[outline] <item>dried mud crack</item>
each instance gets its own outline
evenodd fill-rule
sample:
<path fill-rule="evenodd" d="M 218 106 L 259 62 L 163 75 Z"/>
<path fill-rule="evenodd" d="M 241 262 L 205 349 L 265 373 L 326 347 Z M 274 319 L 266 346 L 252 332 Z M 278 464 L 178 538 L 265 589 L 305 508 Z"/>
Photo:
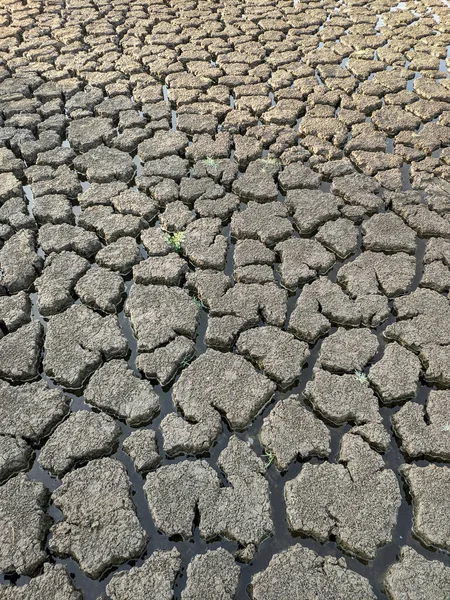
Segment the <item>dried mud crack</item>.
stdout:
<path fill-rule="evenodd" d="M 3 0 L 0 4 L 0 600 L 450 600 L 450 9 L 448 0 L 52 0 Z"/>

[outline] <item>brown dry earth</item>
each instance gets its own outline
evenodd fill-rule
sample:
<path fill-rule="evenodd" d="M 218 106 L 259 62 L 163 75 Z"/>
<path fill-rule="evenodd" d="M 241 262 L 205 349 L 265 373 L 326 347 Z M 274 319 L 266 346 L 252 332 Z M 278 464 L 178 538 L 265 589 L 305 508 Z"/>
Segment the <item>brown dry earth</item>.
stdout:
<path fill-rule="evenodd" d="M 450 126 L 450 3 L 445 0 L 304 1 L 272 0 L 2 0 L 0 10 L 0 600 L 375 600 L 450 600 Z"/>

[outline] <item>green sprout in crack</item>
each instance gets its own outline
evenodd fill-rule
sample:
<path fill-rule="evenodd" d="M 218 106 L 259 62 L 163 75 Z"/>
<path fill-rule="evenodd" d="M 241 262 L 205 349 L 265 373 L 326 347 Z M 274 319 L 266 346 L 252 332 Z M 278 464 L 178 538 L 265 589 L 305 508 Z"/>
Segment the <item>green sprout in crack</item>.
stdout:
<path fill-rule="evenodd" d="M 450 425 L 449 423 L 445 423 L 441 428 L 441 431 L 446 431 L 446 432 L 450 431 Z"/>
<path fill-rule="evenodd" d="M 368 382 L 368 378 L 366 374 L 360 371 L 355 371 L 354 376 L 357 381 L 361 383 L 366 383 Z"/>
<path fill-rule="evenodd" d="M 264 458 L 266 458 L 266 469 L 267 469 L 272 465 L 275 460 L 275 456 L 273 452 L 269 450 L 265 450 L 263 454 Z"/>
<path fill-rule="evenodd" d="M 280 161 L 278 158 L 272 157 L 266 157 L 261 159 L 261 162 L 265 163 L 263 164 L 279 166 L 280 165 Z"/>
<path fill-rule="evenodd" d="M 203 160 L 204 165 L 208 168 L 213 168 L 217 167 L 218 163 L 217 160 L 211 157 L 208 157 Z"/>
<path fill-rule="evenodd" d="M 185 368 L 189 366 L 192 362 L 194 360 L 195 356 L 194 354 L 187 356 L 181 361 L 180 366 L 181 368 Z"/>
<path fill-rule="evenodd" d="M 167 233 L 165 237 L 165 240 L 168 245 L 173 249 L 177 251 L 181 250 L 181 244 L 183 243 L 185 236 L 184 232 L 176 232 L 172 233 Z"/>
<path fill-rule="evenodd" d="M 200 309 L 204 307 L 204 306 L 200 299 L 195 296 L 192 297 L 192 302 Z"/>

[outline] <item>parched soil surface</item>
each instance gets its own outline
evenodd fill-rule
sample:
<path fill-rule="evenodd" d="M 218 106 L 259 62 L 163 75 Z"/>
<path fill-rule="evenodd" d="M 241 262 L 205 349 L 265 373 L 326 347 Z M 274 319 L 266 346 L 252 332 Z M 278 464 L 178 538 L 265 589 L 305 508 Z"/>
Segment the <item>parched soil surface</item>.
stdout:
<path fill-rule="evenodd" d="M 450 3 L 445 0 L 310 0 L 2 0 L 0 14 L 0 600 L 450 600 L 450 77 Z"/>

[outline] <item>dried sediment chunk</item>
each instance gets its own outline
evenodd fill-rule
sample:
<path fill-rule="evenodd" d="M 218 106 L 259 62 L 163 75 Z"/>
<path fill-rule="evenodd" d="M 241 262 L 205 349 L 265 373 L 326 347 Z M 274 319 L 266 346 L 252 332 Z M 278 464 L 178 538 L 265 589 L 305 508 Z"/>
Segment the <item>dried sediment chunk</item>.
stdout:
<path fill-rule="evenodd" d="M 320 226 L 332 219 L 338 218 L 341 214 L 339 208 L 343 205 L 343 201 L 338 197 L 330 193 L 323 192 L 319 190 L 288 190 L 286 197 L 286 207 L 292 215 L 296 226 L 299 232 L 304 235 L 312 233 Z"/>
<path fill-rule="evenodd" d="M 0 339 L 0 376 L 7 379 L 15 381 L 25 381 L 33 379 L 37 376 L 41 359 L 41 352 L 44 333 L 42 323 L 34 321 L 23 326 Z"/>
<path fill-rule="evenodd" d="M 397 321 L 385 329 L 384 336 L 387 340 L 395 340 L 413 351 L 422 351 L 428 354 L 433 346 L 447 347 L 450 343 L 450 307 L 448 299 L 434 291 L 422 288 L 415 291 L 394 301 L 394 309 L 397 314 Z"/>
<path fill-rule="evenodd" d="M 297 457 L 303 459 L 313 456 L 326 457 L 330 451 L 330 435 L 328 429 L 324 423 L 318 419 L 301 404 L 298 396 L 293 395 L 278 402 L 268 416 L 264 420 L 260 433 L 261 443 L 265 449 L 273 453 L 277 467 L 281 470 L 287 469 L 290 463 Z"/>
<path fill-rule="evenodd" d="M 181 600 L 216 600 L 219 598 L 222 600 L 234 600 L 237 589 L 239 580 L 240 570 L 232 555 L 223 548 L 219 548 L 216 550 L 210 550 L 203 554 L 195 556 L 187 567 L 187 581 L 186 586 L 181 595 Z"/>
<path fill-rule="evenodd" d="M 217 474 L 205 461 L 189 461 L 185 460 L 176 464 L 166 465 L 147 475 L 144 490 L 153 520 L 158 528 L 168 536 L 179 535 L 186 539 L 191 538 L 193 523 L 195 516 L 195 510 L 201 496 L 209 495 L 213 488 L 219 488 L 219 482 Z"/>
<path fill-rule="evenodd" d="M 60 477 L 77 464 L 112 454 L 117 448 L 120 429 L 117 423 L 109 416 L 88 411 L 78 411 L 71 414 L 67 420 L 56 428 L 39 454 L 38 462 L 43 468 Z"/>
<path fill-rule="evenodd" d="M 389 212 L 373 215 L 369 220 L 364 222 L 362 226 L 363 236 L 363 245 L 367 250 L 391 252 L 404 252 L 414 254 L 416 247 L 416 236 L 414 231 L 404 223 L 402 219 L 393 213 Z"/>
<path fill-rule="evenodd" d="M 121 302 L 125 289 L 124 283 L 122 277 L 117 273 L 101 267 L 95 269 L 91 269 L 79 279 L 74 289 L 75 292 L 86 305 L 100 310 L 107 313 L 113 313 L 117 312 L 118 307 Z"/>
<path fill-rule="evenodd" d="M 2 272 L 0 283 L 12 294 L 23 290 L 27 290 L 38 276 L 43 266 L 43 261 L 36 251 L 36 236 L 34 232 L 27 229 L 19 231 L 6 241 L 0 252 L 0 265 Z"/>
<path fill-rule="evenodd" d="M 320 242 L 327 248 L 336 254 L 337 258 L 344 259 L 356 251 L 358 243 L 358 227 L 349 219 L 340 218 L 335 221 L 329 221 L 320 227 L 315 237 Z"/>
<path fill-rule="evenodd" d="M 285 600 L 298 600 L 312 597 L 321 598 L 344 598 L 348 600 L 375 600 L 376 597 L 368 580 L 347 568 L 347 564 L 344 558 L 337 559 L 331 556 L 322 557 L 312 550 L 297 544 L 277 554 L 271 560 L 267 568 L 253 576 L 251 587 L 251 596 L 253 600 L 279 600 L 280 589 L 282 589 Z"/>
<path fill-rule="evenodd" d="M 193 362 L 182 374 L 174 386 L 173 391 L 173 397 L 175 402 L 180 408 L 187 419 L 195 422 L 203 419 L 206 414 L 215 408 L 225 415 L 232 428 L 240 429 L 246 427 L 272 396 L 275 390 L 275 384 L 255 370 L 250 363 L 240 356 L 230 353 L 223 353 L 209 349 Z"/>
<path fill-rule="evenodd" d="M 31 481 L 23 474 L 19 474 L 0 487 L 0 569 L 5 573 L 15 572 L 26 575 L 32 575 L 35 571 L 47 558 L 47 553 L 44 549 L 44 542 L 52 520 L 45 513 L 49 497 L 49 492 L 42 483 Z"/>
<path fill-rule="evenodd" d="M 347 330 L 341 327 L 323 342 L 320 350 L 319 359 L 320 364 L 326 369 L 337 372 L 343 372 L 362 371 L 367 364 L 375 355 L 379 346 L 378 338 L 366 329 L 359 329 Z"/>
<path fill-rule="evenodd" d="M 180 334 L 190 338 L 194 337 L 197 324 L 198 307 L 186 291 L 182 289 L 157 285 L 146 285 L 132 284 L 125 306 L 125 310 L 130 319 L 138 341 L 138 351 L 143 352 L 150 352 L 174 339 Z"/>
<path fill-rule="evenodd" d="M 450 506 L 449 502 L 450 490 L 450 469 L 446 467 L 441 467 L 434 465 L 423 467 L 405 464 L 400 468 L 410 492 L 414 511 L 413 532 L 425 546 L 429 546 L 447 550 L 450 550 Z"/>
<path fill-rule="evenodd" d="M 191 262 L 197 267 L 211 269 L 223 270 L 225 266 L 226 254 L 228 246 L 228 241 L 221 233 L 222 226 L 220 219 L 212 219 L 202 218 L 194 221 L 187 226 L 182 239 L 181 246 L 184 253 Z"/>
<path fill-rule="evenodd" d="M 67 400 L 60 390 L 48 388 L 44 381 L 23 384 L 19 386 L 12 385 L 0 380 L 0 434 L 26 438 L 36 442 L 50 433 L 57 424 L 64 419 L 69 409 Z"/>
<path fill-rule="evenodd" d="M 30 297 L 24 292 L 22 291 L 12 296 L 6 296 L 0 297 L 0 322 L 6 331 L 11 332 L 16 330 L 30 321 L 31 315 L 31 304 Z"/>
<path fill-rule="evenodd" d="M 159 400 L 150 383 L 135 376 L 124 360 L 110 360 L 93 374 L 85 390 L 85 401 L 106 412 L 125 420 L 130 426 L 136 426 L 148 423 L 159 410 Z"/>
<path fill-rule="evenodd" d="M 151 353 L 145 353 L 139 354 L 136 360 L 136 367 L 141 370 L 148 379 L 157 379 L 163 385 L 167 385 L 173 378 L 180 367 L 187 366 L 195 355 L 195 343 L 183 336 L 179 336 L 164 346 L 157 348 Z"/>
<path fill-rule="evenodd" d="M 54 252 L 59 253 L 63 251 L 72 251 L 86 258 L 88 258 L 98 252 L 102 246 L 100 241 L 94 232 L 84 230 L 85 229 L 64 223 L 59 225 L 47 224 L 43 225 L 39 230 L 39 243 L 43 251 L 47 254 Z"/>
<path fill-rule="evenodd" d="M 277 244 L 275 251 L 280 254 L 281 264 L 279 268 L 282 284 L 289 289 L 293 290 L 303 283 L 308 282 L 314 279 L 320 274 L 324 274 L 331 269 L 335 261 L 335 256 L 327 250 L 318 242 L 314 240 L 299 238 L 291 238 Z"/>
<path fill-rule="evenodd" d="M 102 364 L 102 360 L 125 356 L 128 350 L 127 342 L 120 329 L 116 317 L 112 315 L 103 317 L 83 305 L 74 305 L 61 314 L 50 317 L 44 346 L 46 353 L 44 359 L 44 370 L 60 384 L 70 388 L 80 387 L 86 379 Z"/>
<path fill-rule="evenodd" d="M 143 551 L 147 537 L 136 515 L 130 492 L 130 485 L 125 469 L 119 461 L 109 458 L 90 461 L 86 466 L 65 475 L 61 485 L 52 495 L 52 501 L 63 513 L 64 519 L 52 526 L 50 542 L 51 550 L 58 555 L 69 555 L 79 562 L 81 569 L 92 578 L 97 578 L 109 567 L 136 557 Z"/>
<path fill-rule="evenodd" d="M 336 424 L 347 422 L 359 424 L 372 423 L 381 423 L 381 418 L 377 398 L 368 383 L 360 380 L 352 374 L 337 375 L 316 367 L 313 371 L 313 379 L 307 383 L 303 396 L 312 404 L 313 408 L 330 421 Z"/>
<path fill-rule="evenodd" d="M 100 145 L 75 158 L 74 162 L 74 166 L 77 171 L 84 173 L 89 181 L 100 183 L 108 183 L 116 179 L 121 181 L 128 182 L 133 178 L 135 170 L 135 166 L 130 155 L 114 148 L 109 148 L 103 145 Z"/>
<path fill-rule="evenodd" d="M 378 294 L 363 295 L 355 300 L 349 297 L 340 286 L 325 277 L 321 277 L 312 283 L 304 286 L 290 317 L 288 328 L 294 335 L 311 343 L 329 331 L 332 323 L 337 325 L 352 326 L 364 325 L 375 327 L 385 320 L 390 313 L 386 298 Z"/>
<path fill-rule="evenodd" d="M 0 483 L 2 483 L 14 474 L 20 471 L 27 469 L 32 455 L 32 449 L 24 440 L 19 437 L 16 438 L 11 436 L 0 435 Z"/>
<path fill-rule="evenodd" d="M 130 457 L 133 461 L 136 469 L 139 472 L 146 472 L 157 466 L 161 459 L 158 452 L 155 431 L 148 429 L 143 429 L 131 433 L 123 442 L 123 449 Z"/>
<path fill-rule="evenodd" d="M 38 293 L 37 304 L 42 315 L 48 316 L 62 311 L 73 303 L 74 299 L 72 293 L 77 282 L 80 277 L 85 274 L 89 267 L 89 261 L 74 252 L 62 251 L 60 254 L 52 253 L 46 258 L 43 271 L 41 275 L 35 282 L 35 286 Z"/>
<path fill-rule="evenodd" d="M 247 206 L 246 210 L 234 213 L 231 220 L 231 235 L 239 239 L 258 239 L 264 244 L 271 246 L 291 236 L 293 230 L 292 225 L 287 217 L 287 210 L 280 202 L 270 202 L 263 205 L 250 201 Z"/>
<path fill-rule="evenodd" d="M 384 586 L 391 600 L 423 600 L 428 597 L 437 600 L 447 600 L 450 593 L 450 569 L 441 562 L 436 560 L 431 561 L 426 559 L 410 546 L 403 546 L 400 550 L 398 561 L 390 566 L 384 577 Z"/>
<path fill-rule="evenodd" d="M 406 293 L 414 278 L 416 270 L 415 258 L 402 251 L 391 255 L 379 252 L 366 251 L 339 269 L 337 276 L 337 281 L 348 290 L 352 297 L 383 293 L 388 296 L 396 296 Z"/>
<path fill-rule="evenodd" d="M 240 334 L 236 346 L 237 352 L 248 358 L 258 366 L 264 370 L 265 374 L 285 388 L 290 387 L 299 377 L 303 366 L 309 355 L 308 345 L 295 339 L 294 336 L 276 327 L 267 326 L 262 328 L 251 329 Z"/>
<path fill-rule="evenodd" d="M 293 531 L 324 541 L 334 535 L 339 546 L 364 559 L 374 559 L 378 549 L 391 541 L 393 528 L 397 520 L 397 515 L 401 500 L 399 484 L 393 471 L 386 469 L 383 459 L 358 436 L 347 434 L 342 439 L 339 457 L 340 464 L 325 463 L 318 465 L 305 464 L 300 473 L 295 479 L 286 483 L 285 495 L 289 528 Z"/>
<path fill-rule="evenodd" d="M 106 591 L 111 600 L 126 600 L 131 597 L 135 600 L 147 600 L 150 598 L 157 600 L 172 600 L 174 583 L 181 566 L 181 560 L 180 553 L 174 548 L 169 551 L 156 551 L 138 567 L 134 567 L 127 571 L 123 571 L 115 573 L 106 587 Z"/>
<path fill-rule="evenodd" d="M 60 600 L 82 600 L 82 593 L 75 588 L 66 570 L 65 565 L 45 563 L 43 567 L 43 573 L 32 579 L 26 584 L 22 586 L 0 586 L 0 598 L 3 600 L 43 600 L 46 598 L 54 598 Z"/>
<path fill-rule="evenodd" d="M 413 402 L 408 402 L 396 413 L 392 417 L 392 423 L 395 431 L 402 443 L 402 449 L 409 457 L 414 458 L 424 456 L 432 459 L 449 460 L 450 456 L 450 437 L 449 433 L 450 427 L 450 391 L 443 391 L 431 390 L 426 407 Z"/>
<path fill-rule="evenodd" d="M 377 391 L 380 396 L 382 401 L 386 404 L 400 401 L 415 395 L 421 370 L 421 365 L 417 356 L 397 343 L 396 342 L 386 345 L 382 359 L 373 365 L 370 369 L 368 376 L 369 381 Z"/>

